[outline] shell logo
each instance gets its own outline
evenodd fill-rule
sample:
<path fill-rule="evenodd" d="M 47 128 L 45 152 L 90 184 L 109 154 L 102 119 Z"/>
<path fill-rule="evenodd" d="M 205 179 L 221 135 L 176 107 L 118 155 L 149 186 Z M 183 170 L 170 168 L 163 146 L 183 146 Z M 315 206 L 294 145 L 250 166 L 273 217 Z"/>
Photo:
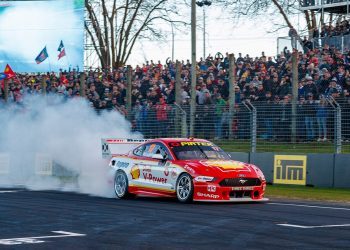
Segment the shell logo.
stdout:
<path fill-rule="evenodd" d="M 132 178 L 133 179 L 139 179 L 140 175 L 140 170 L 138 165 L 134 165 L 131 169 L 131 173 L 130 171 Z"/>
<path fill-rule="evenodd" d="M 244 163 L 236 161 L 226 160 L 228 161 L 216 160 L 209 160 L 207 161 L 201 161 L 202 164 L 206 166 L 217 167 L 222 169 L 223 170 L 232 170 L 245 169 L 245 167 Z"/>

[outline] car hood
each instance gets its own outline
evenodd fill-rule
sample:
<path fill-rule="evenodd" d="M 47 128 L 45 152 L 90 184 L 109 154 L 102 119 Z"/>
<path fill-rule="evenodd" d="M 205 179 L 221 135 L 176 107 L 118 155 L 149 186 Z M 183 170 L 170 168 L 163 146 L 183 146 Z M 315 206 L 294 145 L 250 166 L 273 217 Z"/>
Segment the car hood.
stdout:
<path fill-rule="evenodd" d="M 231 160 L 192 160 L 190 161 L 185 161 L 187 167 L 191 168 L 196 175 L 212 176 L 225 177 L 230 177 L 232 178 L 237 176 L 242 177 L 242 176 L 247 177 L 256 177 L 257 173 L 253 166 L 249 164 L 243 162 Z"/>

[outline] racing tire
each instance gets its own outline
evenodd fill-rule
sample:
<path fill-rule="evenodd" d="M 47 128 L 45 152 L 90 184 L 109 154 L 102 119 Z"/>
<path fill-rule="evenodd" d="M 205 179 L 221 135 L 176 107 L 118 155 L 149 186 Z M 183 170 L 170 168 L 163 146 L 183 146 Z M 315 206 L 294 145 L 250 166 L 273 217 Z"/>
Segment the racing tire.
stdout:
<path fill-rule="evenodd" d="M 115 175 L 114 182 L 114 190 L 117 197 L 117 198 L 122 199 L 130 198 L 134 196 L 134 195 L 129 193 L 128 188 L 128 179 L 124 171 L 117 171 Z"/>
<path fill-rule="evenodd" d="M 180 202 L 185 203 L 189 203 L 193 201 L 194 186 L 193 183 L 192 178 L 189 174 L 185 173 L 182 173 L 177 180 L 176 185 L 176 192 L 177 198 Z"/>

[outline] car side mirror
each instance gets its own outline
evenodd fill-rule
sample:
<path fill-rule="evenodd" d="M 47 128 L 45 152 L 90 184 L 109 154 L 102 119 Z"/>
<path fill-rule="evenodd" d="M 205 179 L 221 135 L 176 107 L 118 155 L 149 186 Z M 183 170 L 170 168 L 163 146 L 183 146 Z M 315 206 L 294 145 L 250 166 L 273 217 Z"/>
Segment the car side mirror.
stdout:
<path fill-rule="evenodd" d="M 163 160 L 165 160 L 163 156 L 164 155 L 158 154 L 153 154 L 152 157 L 152 159 Z"/>

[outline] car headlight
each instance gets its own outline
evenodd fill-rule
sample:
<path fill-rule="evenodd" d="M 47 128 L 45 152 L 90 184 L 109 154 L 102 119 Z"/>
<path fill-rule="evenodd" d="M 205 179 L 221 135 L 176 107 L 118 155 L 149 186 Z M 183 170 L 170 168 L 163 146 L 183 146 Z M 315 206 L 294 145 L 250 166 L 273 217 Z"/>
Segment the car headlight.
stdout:
<path fill-rule="evenodd" d="M 263 173 L 258 167 L 254 166 L 253 167 L 258 176 L 261 180 L 265 181 L 265 177 Z"/>
<path fill-rule="evenodd" d="M 193 179 L 197 182 L 211 182 L 215 180 L 215 177 L 207 176 L 198 176 Z"/>

